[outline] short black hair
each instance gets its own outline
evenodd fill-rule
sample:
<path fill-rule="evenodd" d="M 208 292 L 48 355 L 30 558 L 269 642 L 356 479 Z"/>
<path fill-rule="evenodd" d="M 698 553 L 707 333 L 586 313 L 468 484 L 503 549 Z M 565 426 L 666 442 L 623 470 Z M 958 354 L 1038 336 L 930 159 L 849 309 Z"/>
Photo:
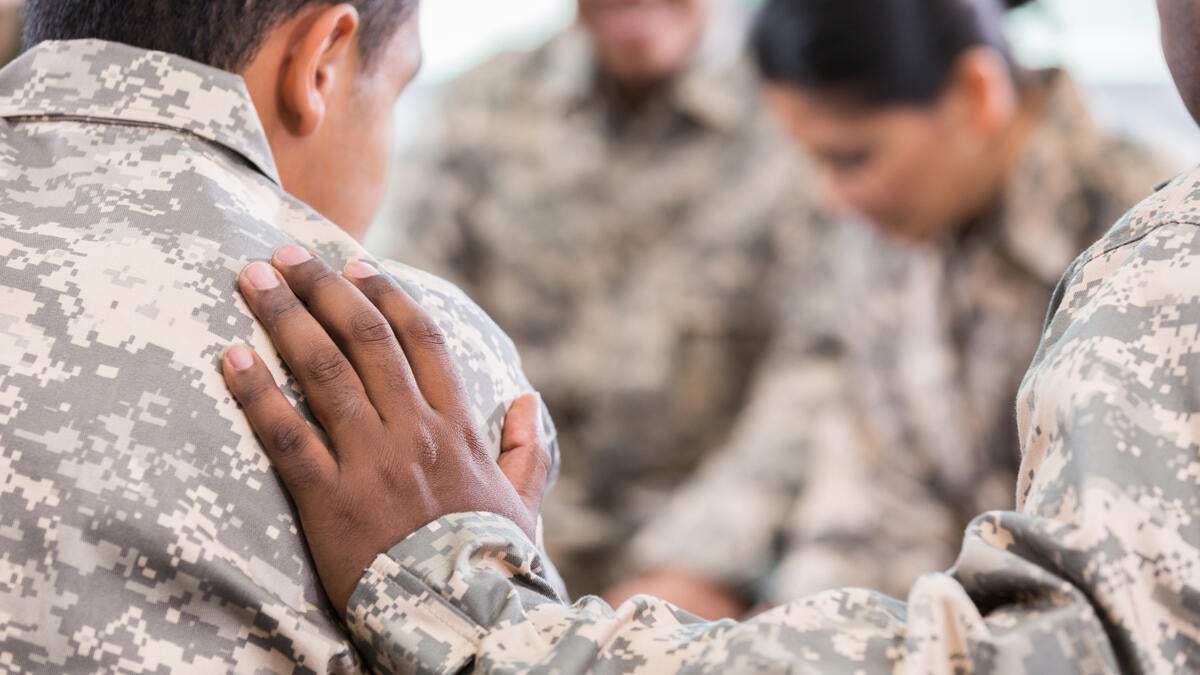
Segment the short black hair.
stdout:
<path fill-rule="evenodd" d="M 316 5 L 335 5 L 346 1 L 358 10 L 362 19 L 360 41 L 364 62 L 368 63 L 387 43 L 412 12 L 419 0 L 26 0 L 24 43 L 29 47 L 46 40 L 99 39 L 123 43 L 131 46 L 171 53 L 231 72 L 238 72 L 252 60 L 269 32 L 308 7 Z"/>
<path fill-rule="evenodd" d="M 972 48 L 985 46 L 994 48 L 1006 58 L 1015 77 L 1019 71 L 1003 29 L 1004 11 L 1026 4 L 1030 0 L 769 0 L 755 23 L 752 39 L 756 60 L 766 81 L 795 85 L 822 93 L 848 97 L 859 104 L 880 105 L 899 103 L 922 104 L 933 102 L 944 88 L 960 55 Z"/>

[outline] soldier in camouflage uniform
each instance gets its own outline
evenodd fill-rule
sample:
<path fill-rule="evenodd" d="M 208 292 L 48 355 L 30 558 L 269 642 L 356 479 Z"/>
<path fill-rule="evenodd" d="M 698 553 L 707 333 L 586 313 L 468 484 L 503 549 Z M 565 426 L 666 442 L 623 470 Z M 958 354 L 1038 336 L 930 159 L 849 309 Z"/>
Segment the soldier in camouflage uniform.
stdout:
<path fill-rule="evenodd" d="M 352 672 L 361 668 L 358 653 L 325 596 L 297 528 L 293 507 L 215 368 L 230 343 L 247 342 L 278 365 L 272 346 L 237 294 L 233 278 L 248 260 L 268 258 L 275 248 L 296 242 L 336 262 L 368 257 L 352 237 L 283 189 L 299 167 L 277 165 L 275 157 L 298 151 L 267 139 L 280 131 L 280 117 L 258 111 L 242 77 L 175 55 L 98 40 L 44 41 L 0 72 L 0 670 L 7 672 Z M 296 34 L 319 46 L 322 25 L 344 37 L 319 53 L 324 74 L 357 83 L 356 53 L 369 54 L 366 36 L 381 34 L 390 58 L 363 73 L 388 82 L 377 98 L 356 91 L 354 120 L 384 157 L 394 94 L 415 70 L 418 54 L 412 3 L 388 3 L 354 16 L 351 5 L 308 3 L 173 2 L 154 5 L 182 21 L 204 50 L 212 31 L 264 45 L 245 69 L 258 68 Z M 450 284 L 404 265 L 381 262 L 449 335 L 447 345 L 470 387 L 470 412 L 492 457 L 499 453 L 506 407 L 529 387 L 511 343 L 479 309 Z M 52 0 L 29 4 L 31 39 L 71 27 L 58 21 L 106 15 L 123 40 L 138 42 L 139 21 L 123 0 Z M 337 213 L 363 215 L 338 222 L 353 230 L 369 221 L 368 182 L 361 173 L 323 175 L 339 192 L 349 178 L 360 201 Z M 206 62 L 227 64 L 229 52 L 207 54 Z M 364 124 L 371 110 L 379 110 L 383 126 Z M 171 40 L 166 29 L 152 31 L 154 40 Z M 314 54 L 297 47 L 293 63 Z M 370 154 L 347 158 L 370 166 Z M 322 124 L 337 125 L 332 111 Z"/>
<path fill-rule="evenodd" d="M 728 431 L 743 405 L 746 387 L 775 329 L 780 257 L 805 252 L 809 199 L 795 156 L 762 107 L 752 66 L 740 57 L 741 26 L 716 2 L 705 41 L 694 46 L 676 33 L 703 28 L 706 2 L 632 3 L 622 0 L 584 0 L 580 24 L 531 54 L 503 56 L 454 82 L 441 107 L 441 127 L 402 163 L 396 184 L 398 219 L 407 224 L 393 256 L 456 282 L 514 338 L 529 372 L 555 416 L 565 451 L 563 473 L 546 510 L 547 542 L 573 593 L 597 593 L 615 580 L 627 540 Z M 629 37 L 592 16 L 608 12 L 630 22 L 647 12 L 647 34 Z M 670 76 L 671 83 L 638 84 L 642 79 Z M 656 68 L 679 73 L 647 74 Z"/>
<path fill-rule="evenodd" d="M 1015 510 L 986 513 L 972 521 L 954 567 L 944 573 L 925 574 L 909 590 L 907 603 L 864 589 L 831 590 L 775 609 L 746 622 L 706 623 L 653 597 L 641 596 L 615 609 L 592 597 L 566 607 L 541 580 L 538 551 L 512 522 L 486 512 L 426 512 L 439 518 L 381 554 L 363 577 L 350 603 L 349 626 L 367 654 L 385 656 L 375 666 L 388 672 L 599 672 L 624 674 L 669 672 L 974 673 L 1176 673 L 1200 669 L 1200 424 L 1200 169 L 1176 178 L 1130 212 L 1071 264 L 1053 295 L 1040 346 L 1021 385 L 1016 410 L 1021 457 Z M 1194 117 L 1200 118 L 1200 4 L 1194 0 L 1160 0 L 1168 58 Z M 447 440 L 441 465 L 414 461 L 410 470 L 433 480 L 462 454 Z M 355 447 L 354 434 L 334 434 L 333 445 L 347 454 Z M 394 463 L 397 456 L 363 454 L 365 465 Z M 380 515 L 374 529 L 405 536 Z M 309 498 L 311 490 L 297 484 L 292 492 Z M 276 456 L 282 467 L 292 458 Z"/>
<path fill-rule="evenodd" d="M 797 313 L 756 382 L 748 409 L 728 444 L 636 539 L 633 549 L 645 574 L 609 594 L 615 602 L 640 592 L 660 595 L 702 614 L 712 593 L 727 593 L 734 605 L 776 604 L 830 588 L 861 585 L 901 597 L 920 574 L 952 564 L 964 528 L 977 513 L 1013 507 L 1012 487 L 1019 459 L 1010 406 L 1037 345 L 1044 310 L 1062 270 L 1168 172 L 1145 150 L 1097 129 L 1068 74 L 1060 71 L 1018 72 L 1027 113 L 1016 118 L 1028 128 L 1015 144 L 979 152 L 978 167 L 1011 153 L 996 198 L 982 214 L 942 237 L 898 237 L 906 213 L 867 196 L 857 186 L 886 173 L 882 158 L 846 178 L 822 151 L 835 145 L 817 114 L 809 117 L 802 137 L 831 175 L 829 187 L 873 215 L 873 226 L 842 225 L 834 235 L 829 276 L 833 310 L 826 334 L 815 333 L 812 313 Z M 851 104 L 837 114 L 887 115 L 896 105 L 890 101 Z M 975 192 L 974 177 L 964 172 L 946 179 L 961 201 Z M 852 13 L 857 4 L 883 13 L 891 3 L 849 1 L 828 11 Z M 776 71 L 773 84 L 810 93 L 812 84 L 795 85 Z M 909 159 L 908 175 L 931 173 L 921 158 Z M 835 32 L 834 22 L 806 16 L 805 24 Z M 947 153 L 941 145 L 921 144 L 921 157 Z M 908 195 L 887 197 L 890 206 L 924 190 L 909 186 Z M 870 39 L 861 22 L 854 22 L 862 40 Z M 797 50 L 797 42 L 785 36 L 787 50 Z"/>
<path fill-rule="evenodd" d="M 746 413 L 730 441 L 638 536 L 632 550 L 649 577 L 626 586 L 625 593 L 661 583 L 663 574 L 693 575 L 743 596 L 745 602 L 774 604 L 837 586 L 864 586 L 902 595 L 919 574 L 951 564 L 964 526 L 979 512 L 1012 506 L 1018 460 L 1010 405 L 1036 348 L 1044 312 L 1061 270 L 1167 172 L 1146 152 L 1095 130 L 1067 74 L 1047 74 L 1046 110 L 998 210 L 959 239 L 931 245 L 900 244 L 868 227 L 844 224 L 835 235 L 838 266 L 831 273 L 835 307 L 855 309 L 839 313 L 824 341 L 813 336 L 813 317 L 798 314 L 756 380 Z"/>

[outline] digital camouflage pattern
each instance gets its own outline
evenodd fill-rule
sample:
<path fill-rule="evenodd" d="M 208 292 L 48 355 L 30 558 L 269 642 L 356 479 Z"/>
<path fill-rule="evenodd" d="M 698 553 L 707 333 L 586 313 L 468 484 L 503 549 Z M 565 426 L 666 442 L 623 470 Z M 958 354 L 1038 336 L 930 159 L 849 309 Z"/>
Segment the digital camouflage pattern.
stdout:
<path fill-rule="evenodd" d="M 354 672 L 361 666 L 350 637 L 323 595 L 287 496 L 218 372 L 222 352 L 233 343 L 250 343 L 284 379 L 276 352 L 235 289 L 237 272 L 251 259 L 267 259 L 278 246 L 300 241 L 336 265 L 368 255 L 341 230 L 283 192 L 266 138 L 241 78 L 173 56 L 97 41 L 43 43 L 0 72 L 0 670 L 7 672 Z M 404 265 L 384 265 L 441 325 L 466 380 L 477 418 L 497 454 L 505 407 L 529 388 L 511 342 L 454 286 Z"/>
<path fill-rule="evenodd" d="M 797 312 L 755 386 L 747 412 L 729 443 L 643 532 L 634 546 L 641 568 L 679 567 L 742 593 L 750 603 L 776 604 L 831 588 L 862 585 L 902 598 L 919 574 L 951 565 L 966 526 L 980 512 L 1012 508 L 1019 455 L 1011 404 L 1037 346 L 1046 306 L 1063 269 L 1169 173 L 1144 150 L 1097 130 L 1068 75 L 1050 70 L 1037 76 L 1044 92 L 1039 114 L 998 208 L 952 240 L 917 246 L 896 242 L 869 227 L 847 224 L 837 230 L 831 254 L 832 306 L 822 313 Z"/>
<path fill-rule="evenodd" d="M 377 559 L 352 599 L 351 628 L 374 647 L 381 669 L 450 672 L 473 667 L 479 672 L 632 673 L 802 672 L 859 674 L 926 673 L 1175 673 L 1200 671 L 1200 322 L 1200 170 L 1193 170 L 1138 206 L 1072 264 L 1053 297 L 1041 344 L 1020 389 L 1016 415 L 1022 455 L 1015 510 L 986 513 L 972 521 L 953 569 L 920 577 L 903 602 L 866 590 L 832 590 L 782 606 L 749 621 L 705 623 L 650 597 L 638 597 L 615 610 L 590 597 L 569 608 L 558 602 L 540 580 L 537 551 L 513 524 L 487 514 L 460 514 L 438 520 Z"/>
<path fill-rule="evenodd" d="M 600 592 L 619 575 L 622 551 L 637 527 L 663 508 L 669 494 L 727 434 L 744 403 L 746 388 L 776 327 L 781 274 L 792 254 L 804 254 L 811 201 L 808 176 L 762 106 L 753 69 L 733 50 L 705 49 L 672 89 L 634 113 L 603 96 L 587 39 L 576 27 L 531 54 L 505 55 L 455 82 L 439 108 L 438 123 L 416 150 L 400 159 L 393 219 L 379 224 L 395 233 L 394 257 L 455 281 L 515 340 L 530 376 L 556 417 L 564 453 L 563 478 L 546 500 L 547 545 L 574 593 Z"/>

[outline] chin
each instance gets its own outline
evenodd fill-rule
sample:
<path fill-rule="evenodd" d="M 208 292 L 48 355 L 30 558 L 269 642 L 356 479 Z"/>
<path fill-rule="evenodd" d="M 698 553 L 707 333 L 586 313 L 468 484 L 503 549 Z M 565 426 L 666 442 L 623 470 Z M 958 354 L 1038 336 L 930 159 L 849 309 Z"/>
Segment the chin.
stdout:
<path fill-rule="evenodd" d="M 910 244 L 915 244 L 927 241 L 933 238 L 928 229 L 911 224 L 875 218 L 867 217 L 866 222 L 874 229 L 886 237 L 898 242 Z"/>

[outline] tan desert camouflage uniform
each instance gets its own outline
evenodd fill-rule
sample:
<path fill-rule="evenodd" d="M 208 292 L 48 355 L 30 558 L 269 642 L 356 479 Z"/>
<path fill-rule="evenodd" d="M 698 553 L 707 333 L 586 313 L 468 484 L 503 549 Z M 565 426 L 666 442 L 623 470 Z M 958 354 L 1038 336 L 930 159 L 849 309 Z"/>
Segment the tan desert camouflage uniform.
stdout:
<path fill-rule="evenodd" d="M 670 493 L 725 436 L 743 406 L 747 386 L 775 330 L 781 256 L 805 251 L 809 183 L 788 142 L 778 133 L 759 100 L 753 70 L 735 53 L 723 58 L 702 55 L 671 92 L 635 115 L 608 105 L 596 84 L 591 48 L 576 28 L 531 54 L 504 56 L 455 82 L 440 109 L 441 125 L 413 155 L 402 157 L 396 183 L 398 219 L 411 223 L 392 256 L 455 281 L 515 340 L 529 375 L 555 416 L 564 450 L 563 476 L 545 507 L 548 547 L 574 593 L 600 592 L 616 578 L 622 551 L 636 529 L 663 507 Z"/>
<path fill-rule="evenodd" d="M 999 208 L 952 241 L 922 246 L 895 243 L 870 228 L 847 225 L 837 230 L 833 256 L 834 302 L 829 339 L 813 334 L 814 316 L 799 313 L 758 379 L 747 411 L 727 448 L 714 458 L 639 537 L 634 547 L 642 568 L 680 567 L 738 591 L 753 603 L 776 604 L 831 588 L 862 585 L 902 598 L 918 575 L 952 564 L 965 526 L 980 512 L 1014 507 L 1012 487 L 1020 458 L 1011 404 L 1037 346 L 1046 306 L 1063 269 L 1169 173 L 1146 152 L 1095 128 L 1074 85 L 1065 73 L 1049 70 L 1038 78 L 1046 85 L 1042 112 Z"/>
<path fill-rule="evenodd" d="M 800 672 L 857 674 L 928 673 L 1179 673 L 1200 671 L 1200 169 L 1180 177 L 1135 209 L 1071 265 L 1053 297 L 1041 344 L 1020 389 L 1016 416 L 1022 457 L 1014 511 L 989 512 L 972 521 L 953 569 L 920 577 L 903 602 L 866 590 L 833 590 L 782 606 L 744 623 L 702 621 L 644 595 L 614 610 L 593 597 L 565 607 L 540 583 L 537 551 L 513 524 L 487 514 L 461 514 L 437 520 L 378 558 L 351 601 L 353 631 L 376 646 L 366 653 L 385 655 L 382 670 L 577 673 L 651 673 Z"/>
<path fill-rule="evenodd" d="M 250 343 L 283 376 L 274 349 L 236 292 L 236 273 L 251 259 L 267 259 L 278 246 L 299 241 L 337 265 L 367 254 L 338 228 L 283 192 L 265 135 L 241 78 L 170 55 L 97 41 L 45 42 L 0 71 L 0 672 L 354 672 L 361 666 L 351 639 L 322 593 L 287 496 L 218 372 L 221 355 L 233 343 Z M 383 263 L 441 324 L 472 394 L 476 416 L 497 451 L 506 406 L 528 388 L 511 342 L 452 285 L 402 265 Z"/>

